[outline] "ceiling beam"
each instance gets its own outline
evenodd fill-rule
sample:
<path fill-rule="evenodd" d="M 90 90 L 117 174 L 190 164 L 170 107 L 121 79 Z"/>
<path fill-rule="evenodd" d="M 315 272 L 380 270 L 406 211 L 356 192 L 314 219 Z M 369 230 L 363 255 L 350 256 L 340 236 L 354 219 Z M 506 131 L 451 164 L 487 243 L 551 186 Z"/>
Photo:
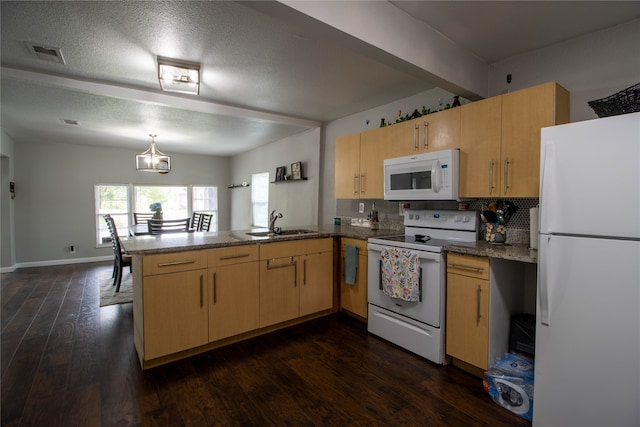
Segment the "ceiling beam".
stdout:
<path fill-rule="evenodd" d="M 41 84 L 69 89 L 100 95 L 158 104 L 185 110 L 222 116 L 246 118 L 303 127 L 320 127 L 322 123 L 314 121 L 226 105 L 213 102 L 199 98 L 170 94 L 109 83 L 91 81 L 48 74 L 8 67 L 0 67 L 0 74 L 3 78 L 25 82 Z"/>

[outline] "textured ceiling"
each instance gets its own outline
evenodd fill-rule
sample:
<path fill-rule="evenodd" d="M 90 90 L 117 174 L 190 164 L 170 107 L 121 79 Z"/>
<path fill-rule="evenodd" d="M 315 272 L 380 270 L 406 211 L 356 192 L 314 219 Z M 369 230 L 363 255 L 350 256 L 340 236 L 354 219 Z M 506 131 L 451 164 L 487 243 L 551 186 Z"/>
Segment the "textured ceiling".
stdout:
<path fill-rule="evenodd" d="M 309 29 L 309 21 L 296 14 L 264 13 L 273 3 L 192 1 L 176 2 L 101 2 L 1 2 L 2 129 L 17 142 L 34 140 L 127 147 L 140 152 L 148 146 L 148 133 L 156 133 L 159 148 L 166 153 L 178 152 L 223 155 L 233 155 L 306 130 L 336 119 L 433 88 L 434 83 L 407 73 L 405 67 L 377 60 L 368 49 L 353 49 L 354 44 L 340 42 L 345 35 L 330 27 Z M 490 62 L 640 16 L 640 2 L 625 2 L 611 6 L 612 2 L 537 2 L 538 6 L 523 2 L 392 2 L 408 13 L 437 29 L 460 46 Z M 199 98 L 160 92 L 156 73 L 156 55 L 202 63 L 202 85 Z M 65 65 L 39 60 L 28 49 L 33 43 L 62 48 Z M 79 126 L 65 125 L 64 119 L 78 120 Z M 555 3 L 563 3 L 563 9 L 557 9 Z"/>

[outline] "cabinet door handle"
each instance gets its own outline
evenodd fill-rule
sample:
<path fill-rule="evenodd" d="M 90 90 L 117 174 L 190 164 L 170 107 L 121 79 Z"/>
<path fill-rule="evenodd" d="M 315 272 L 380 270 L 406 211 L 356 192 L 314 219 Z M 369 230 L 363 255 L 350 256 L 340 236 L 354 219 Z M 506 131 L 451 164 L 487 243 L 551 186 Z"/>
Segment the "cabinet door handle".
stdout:
<path fill-rule="evenodd" d="M 213 276 L 213 303 L 216 304 L 217 300 L 217 287 L 216 274 L 214 271 Z"/>
<path fill-rule="evenodd" d="M 175 266 L 180 265 L 191 264 L 197 262 L 194 260 L 187 260 L 183 261 L 176 261 L 172 262 L 160 263 L 159 262 L 158 267 L 162 267 Z"/>
<path fill-rule="evenodd" d="M 504 194 L 506 195 L 508 191 L 509 186 L 508 185 L 508 177 L 509 161 L 508 157 L 506 157 L 504 163 L 504 182 L 505 180 L 504 187 Z"/>
<path fill-rule="evenodd" d="M 200 278 L 200 307 L 203 307 L 204 302 L 203 285 L 203 275 L 201 275 Z"/>
<path fill-rule="evenodd" d="M 424 135 L 423 140 L 424 142 L 423 147 L 425 150 L 428 149 L 428 122 L 425 122 L 423 123 L 424 127 Z"/>
<path fill-rule="evenodd" d="M 365 192 L 364 182 L 365 174 L 361 174 L 360 177 L 360 193 L 362 194 L 366 193 Z"/>
<path fill-rule="evenodd" d="M 466 269 L 473 270 L 478 272 L 482 272 L 485 268 L 481 267 L 469 265 L 457 263 L 448 263 L 449 268 L 450 267 Z"/>
<path fill-rule="evenodd" d="M 303 260 L 303 285 L 306 286 L 306 260 L 307 259 Z"/>
<path fill-rule="evenodd" d="M 477 287 L 477 325 L 479 325 L 481 317 L 481 291 L 482 293 L 481 287 L 479 284 Z"/>
<path fill-rule="evenodd" d="M 356 174 L 354 174 L 353 183 L 353 190 L 354 195 L 357 194 L 358 194 L 357 183 L 358 179 L 358 175 Z"/>
<path fill-rule="evenodd" d="M 414 142 L 414 151 L 418 151 L 418 135 L 419 125 L 416 123 L 414 126 L 414 136 L 413 134 Z"/>
<path fill-rule="evenodd" d="M 244 253 L 246 254 L 241 254 L 233 255 L 223 256 L 218 259 L 222 260 L 226 260 L 239 258 L 248 257 L 251 255 L 248 253 Z"/>
<path fill-rule="evenodd" d="M 493 179 L 494 163 L 493 159 L 490 160 L 489 169 L 489 194 L 491 194 L 494 187 L 493 183 Z"/>

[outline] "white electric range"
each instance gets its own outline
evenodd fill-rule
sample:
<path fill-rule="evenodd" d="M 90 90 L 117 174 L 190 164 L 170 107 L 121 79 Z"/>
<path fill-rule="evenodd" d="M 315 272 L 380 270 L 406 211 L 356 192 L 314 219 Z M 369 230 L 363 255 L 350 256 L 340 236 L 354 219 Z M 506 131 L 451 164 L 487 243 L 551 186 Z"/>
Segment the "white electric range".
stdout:
<path fill-rule="evenodd" d="M 470 242 L 478 240 L 478 213 L 472 211 L 406 210 L 404 223 L 405 230 L 403 235 L 368 239 L 368 331 L 439 364 L 443 364 L 445 351 L 444 346 L 446 276 L 446 265 L 442 248 L 447 245 L 457 242 Z M 420 301 L 408 302 L 385 294 L 382 288 L 382 268 L 381 253 L 384 247 L 394 247 L 412 250 L 418 253 L 420 261 Z"/>

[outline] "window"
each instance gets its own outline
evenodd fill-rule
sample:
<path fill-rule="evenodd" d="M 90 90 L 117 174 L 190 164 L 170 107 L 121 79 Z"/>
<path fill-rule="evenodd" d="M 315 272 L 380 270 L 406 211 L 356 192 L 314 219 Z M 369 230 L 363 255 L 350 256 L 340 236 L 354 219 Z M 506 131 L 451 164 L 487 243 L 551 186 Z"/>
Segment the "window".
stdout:
<path fill-rule="evenodd" d="M 178 219 L 190 217 L 192 212 L 196 211 L 209 213 L 213 215 L 209 231 L 217 231 L 218 227 L 217 208 L 217 187 L 197 186 L 147 186 L 139 185 L 116 184 L 112 185 L 95 185 L 96 242 L 98 247 L 110 245 L 110 234 L 102 215 L 109 214 L 114 218 L 120 236 L 127 236 L 129 224 L 133 219 L 133 212 L 151 213 L 150 205 L 156 202 L 162 203 L 163 219 Z"/>
<path fill-rule="evenodd" d="M 133 189 L 134 212 L 141 212 L 146 213 L 151 212 L 150 205 L 157 202 L 162 204 L 163 219 L 180 219 L 190 217 L 188 202 L 188 188 L 185 186 L 139 186 L 135 185 Z"/>
<path fill-rule="evenodd" d="M 268 227 L 268 210 L 269 188 L 269 172 L 266 173 L 252 174 L 251 191 L 252 219 L 252 226 L 259 227 Z"/>
<path fill-rule="evenodd" d="M 128 205 L 129 207 L 128 189 L 128 185 L 95 185 L 95 201 L 96 205 L 95 209 L 96 221 L 96 237 L 98 246 L 110 245 L 111 240 L 110 234 L 105 221 L 102 215 L 110 214 L 113 218 L 120 235 L 123 230 L 128 230 L 129 224 Z"/>
<path fill-rule="evenodd" d="M 212 187 L 194 186 L 192 189 L 192 212 L 205 212 L 213 215 L 209 230 L 211 232 L 218 231 L 217 210 L 217 187 Z"/>

